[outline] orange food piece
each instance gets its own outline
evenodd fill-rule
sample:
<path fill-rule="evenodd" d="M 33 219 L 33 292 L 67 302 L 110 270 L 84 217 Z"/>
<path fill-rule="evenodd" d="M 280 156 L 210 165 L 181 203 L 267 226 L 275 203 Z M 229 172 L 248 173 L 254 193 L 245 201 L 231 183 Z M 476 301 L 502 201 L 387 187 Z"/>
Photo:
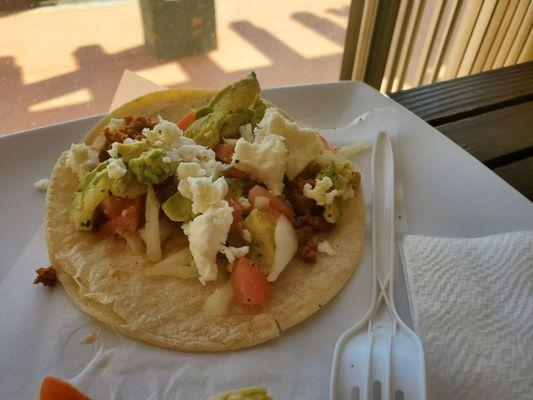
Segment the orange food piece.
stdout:
<path fill-rule="evenodd" d="M 195 109 L 191 109 L 189 112 L 184 115 L 178 123 L 178 127 L 184 131 L 195 121 L 196 111 Z"/>
<path fill-rule="evenodd" d="M 231 275 L 231 280 L 236 302 L 239 304 L 260 308 L 265 307 L 270 290 L 270 285 L 262 271 L 248 259 L 245 256 L 238 259 L 233 267 Z"/>
<path fill-rule="evenodd" d="M 251 178 L 249 173 L 240 170 L 234 167 L 231 167 L 225 171 L 224 174 L 225 177 L 240 179 L 245 180 L 250 180 Z"/>
<path fill-rule="evenodd" d="M 105 215 L 110 219 L 102 226 L 101 231 L 111 233 L 120 228 L 134 232 L 139 228 L 144 215 L 144 206 L 143 197 L 139 197 L 134 199 L 128 199 L 115 196 L 110 196 L 102 201 L 101 206 Z"/>
<path fill-rule="evenodd" d="M 223 143 L 219 143 L 214 149 L 215 154 L 218 159 L 225 163 L 230 163 L 232 159 L 235 147 L 235 145 L 231 144 Z"/>
<path fill-rule="evenodd" d="M 242 215 L 243 215 L 244 210 L 240 203 L 233 198 L 229 198 L 228 201 L 229 205 L 233 208 L 233 219 L 232 224 L 230 228 L 231 231 L 237 233 L 242 236 L 244 228 L 244 224 Z"/>
<path fill-rule="evenodd" d="M 265 188 L 259 185 L 255 185 L 249 192 L 248 197 L 251 204 L 255 209 L 255 201 L 257 197 L 264 197 L 270 200 L 269 205 L 269 209 L 278 213 L 284 214 L 289 220 L 294 220 L 295 216 L 294 212 L 288 202 L 282 198 L 278 196 L 276 196 L 271 192 Z"/>
<path fill-rule="evenodd" d="M 41 384 L 40 393 L 40 400 L 90 400 L 90 398 L 86 396 L 69 383 L 60 379 L 56 377 L 50 376 L 46 376 Z"/>

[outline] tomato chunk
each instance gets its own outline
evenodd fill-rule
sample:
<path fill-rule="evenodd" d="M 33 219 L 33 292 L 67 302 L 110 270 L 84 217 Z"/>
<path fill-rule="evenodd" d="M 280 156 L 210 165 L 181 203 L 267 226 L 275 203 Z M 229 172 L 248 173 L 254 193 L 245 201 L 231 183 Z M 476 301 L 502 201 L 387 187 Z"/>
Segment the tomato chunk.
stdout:
<path fill-rule="evenodd" d="M 195 121 L 196 111 L 195 109 L 191 109 L 189 112 L 184 115 L 178 123 L 178 127 L 184 131 Z"/>
<path fill-rule="evenodd" d="M 238 259 L 233 267 L 231 275 L 232 286 L 234 290 L 235 300 L 238 304 L 257 307 L 261 308 L 265 306 L 270 289 L 270 285 L 262 271 L 248 259 L 245 256 Z"/>
<path fill-rule="evenodd" d="M 40 400 L 91 400 L 83 394 L 70 384 L 56 377 L 48 376 L 44 378 L 44 379 L 41 385 L 40 392 Z"/>
<path fill-rule="evenodd" d="M 214 149 L 215 154 L 218 159 L 225 163 L 229 163 L 231 162 L 235 147 L 235 145 L 231 144 L 223 143 L 219 143 Z"/>
<path fill-rule="evenodd" d="M 228 201 L 229 205 L 233 208 L 233 219 L 232 224 L 230 228 L 231 231 L 237 233 L 242 236 L 244 228 L 243 215 L 244 210 L 241 204 L 233 198 L 229 198 Z"/>
<path fill-rule="evenodd" d="M 265 188 L 259 185 L 255 185 L 249 192 L 248 196 L 249 200 L 253 207 L 255 207 L 255 200 L 259 197 L 264 197 L 270 200 L 269 204 L 269 208 L 272 210 L 285 215 L 285 216 L 291 220 L 295 219 L 295 215 L 290 205 L 282 198 L 273 194 Z"/>
<path fill-rule="evenodd" d="M 104 213 L 108 218 L 108 221 L 102 226 L 101 230 L 105 232 L 111 233 L 118 229 L 123 229 L 135 232 L 139 227 L 144 214 L 144 204 L 143 197 L 139 197 L 134 199 L 128 199 L 115 196 L 111 196 L 102 201 L 101 206 Z"/>
<path fill-rule="evenodd" d="M 245 180 L 251 180 L 249 173 L 245 172 L 234 167 L 231 167 L 224 172 L 224 176 L 231 178 L 233 178 Z"/>

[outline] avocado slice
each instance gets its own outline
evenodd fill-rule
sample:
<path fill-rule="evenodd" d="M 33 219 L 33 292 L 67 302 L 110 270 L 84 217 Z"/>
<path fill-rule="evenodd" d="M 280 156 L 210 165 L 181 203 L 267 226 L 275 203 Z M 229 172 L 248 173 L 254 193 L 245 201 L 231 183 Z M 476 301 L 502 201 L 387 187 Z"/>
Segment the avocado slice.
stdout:
<path fill-rule="evenodd" d="M 164 162 L 165 152 L 161 149 L 156 148 L 144 153 L 137 157 L 132 159 L 128 163 L 128 169 L 135 175 L 139 182 L 146 184 L 157 184 L 162 182 L 167 178 L 175 173 L 177 166 L 177 162 Z"/>
<path fill-rule="evenodd" d="M 257 263 L 261 270 L 262 270 L 267 276 L 274 263 L 275 257 L 275 235 L 274 237 L 275 228 L 274 224 L 265 213 L 255 208 L 246 218 L 244 221 L 245 228 L 252 234 L 252 239 L 249 256 L 253 261 Z"/>
<path fill-rule="evenodd" d="M 200 144 L 207 147 L 215 147 L 219 142 L 221 136 L 228 137 L 238 137 L 238 130 L 239 126 L 248 123 L 253 116 L 253 112 L 250 108 L 254 102 L 260 90 L 259 83 L 253 71 L 244 78 L 224 88 L 213 97 L 207 106 L 199 109 L 196 115 L 196 120 L 185 130 L 185 135 Z"/>
<path fill-rule="evenodd" d="M 242 79 L 226 87 L 217 93 L 211 100 L 208 105 L 214 112 L 219 111 L 226 113 L 242 111 L 250 107 L 259 93 L 260 91 L 260 86 L 256 76 L 255 72 L 251 72 Z"/>
<path fill-rule="evenodd" d="M 122 158 L 124 162 L 127 162 L 134 158 L 138 157 L 144 152 L 150 149 L 150 143 L 146 140 L 141 141 L 136 141 L 128 143 L 118 143 L 117 147 L 118 151 L 118 156 Z"/>
<path fill-rule="evenodd" d="M 252 113 L 253 113 L 252 117 L 250 121 L 252 125 L 252 128 L 255 128 L 263 118 L 267 107 L 267 105 L 264 100 L 263 101 L 259 95 L 257 95 L 252 106 Z"/>
<path fill-rule="evenodd" d="M 169 198 L 163 203 L 162 208 L 166 215 L 173 221 L 180 222 L 189 220 L 192 214 L 191 205 L 191 201 L 183 196 L 180 192 L 177 192 Z"/>

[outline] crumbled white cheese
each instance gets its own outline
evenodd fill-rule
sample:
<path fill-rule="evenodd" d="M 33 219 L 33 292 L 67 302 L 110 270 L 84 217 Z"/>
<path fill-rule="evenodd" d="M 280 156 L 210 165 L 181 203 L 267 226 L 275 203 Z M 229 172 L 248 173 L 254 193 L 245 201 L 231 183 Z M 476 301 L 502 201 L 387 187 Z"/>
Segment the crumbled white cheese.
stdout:
<path fill-rule="evenodd" d="M 263 140 L 251 143 L 241 137 L 237 142 L 231 164 L 234 168 L 250 173 L 252 177 L 264 183 L 271 192 L 275 195 L 281 195 L 283 188 L 283 179 L 285 172 L 287 150 L 284 144 L 285 138 L 280 136 L 271 134 L 264 137 Z"/>
<path fill-rule="evenodd" d="M 203 146 L 196 144 L 184 144 L 178 149 L 184 161 L 189 162 L 198 162 L 211 160 L 215 159 L 215 154 L 213 150 Z"/>
<path fill-rule="evenodd" d="M 188 198 L 192 198 L 192 194 L 189 189 L 190 185 L 188 179 L 190 177 L 195 178 L 200 177 L 204 177 L 208 175 L 206 170 L 202 168 L 199 164 L 192 162 L 181 162 L 177 168 L 177 176 L 179 180 L 178 185 L 178 190 L 184 197 Z"/>
<path fill-rule="evenodd" d="M 155 143 L 160 138 L 160 134 L 158 130 L 155 129 L 155 126 L 153 129 L 145 128 L 142 131 L 142 133 L 150 143 Z"/>
<path fill-rule="evenodd" d="M 163 141 L 161 140 L 157 140 L 152 144 L 157 147 L 161 147 L 163 145 Z"/>
<path fill-rule="evenodd" d="M 210 207 L 216 204 L 220 201 L 224 199 L 228 191 L 228 187 L 225 179 L 221 177 L 213 181 L 208 177 L 188 177 L 187 180 L 189 184 L 190 199 L 192 200 L 192 212 L 195 214 L 203 213 Z M 187 197 L 183 192 L 182 194 Z"/>
<path fill-rule="evenodd" d="M 170 157 L 166 156 L 162 158 L 162 162 L 167 163 L 171 163 L 172 161 L 172 159 Z"/>
<path fill-rule="evenodd" d="M 118 142 L 114 142 L 111 144 L 111 148 L 106 152 L 108 153 L 110 157 L 115 158 L 119 157 L 118 147 L 119 143 Z"/>
<path fill-rule="evenodd" d="M 337 190 L 335 189 L 329 192 L 328 192 L 333 185 L 332 179 L 326 176 L 316 180 L 314 188 L 308 183 L 305 184 L 303 188 L 303 193 L 305 197 L 315 200 L 317 204 L 322 206 L 327 205 L 332 203 L 334 199 L 337 194 Z"/>
<path fill-rule="evenodd" d="M 239 127 L 239 132 L 241 136 L 241 137 L 250 142 L 253 142 L 254 140 L 254 135 L 252 129 L 252 125 L 249 123 L 245 125 Z"/>
<path fill-rule="evenodd" d="M 327 255 L 331 256 L 335 255 L 335 251 L 334 250 L 326 239 L 323 241 L 317 243 L 317 248 L 318 252 L 327 254 Z"/>
<path fill-rule="evenodd" d="M 129 137 L 128 137 L 124 139 L 123 143 L 126 144 L 130 144 L 135 142 L 138 140 L 135 140 Z"/>
<path fill-rule="evenodd" d="M 182 230 L 186 236 L 188 236 L 190 231 L 190 226 L 189 222 L 184 222 L 181 226 Z"/>
<path fill-rule="evenodd" d="M 304 170 L 307 165 L 323 152 L 323 144 L 320 138 L 316 132 L 310 129 L 299 126 L 296 122 L 291 121 L 280 113 L 276 108 L 271 107 L 266 109 L 263 119 L 259 123 L 255 131 L 256 140 L 261 140 L 265 137 L 272 134 L 285 137 L 284 143 L 287 149 L 286 164 L 286 174 L 289 180 L 292 180 Z"/>
<path fill-rule="evenodd" d="M 221 245 L 225 244 L 231 224 L 233 220 L 233 210 L 224 199 L 208 209 L 202 214 L 194 218 L 183 231 L 188 235 L 189 247 L 200 276 L 200 282 L 203 284 L 208 281 L 212 281 L 217 279 L 217 267 L 216 258 Z"/>
<path fill-rule="evenodd" d="M 99 164 L 98 157 L 98 150 L 94 148 L 81 143 L 82 144 L 72 144 L 70 149 L 67 153 L 66 165 L 75 173 L 77 174 L 79 179 L 81 180 L 85 174 L 91 171 Z"/>
<path fill-rule="evenodd" d="M 45 178 L 43 179 L 41 179 L 34 183 L 34 188 L 41 191 L 46 191 L 49 185 L 50 181 L 49 179 Z"/>
<path fill-rule="evenodd" d="M 244 239 L 247 243 L 251 243 L 252 239 L 252 235 L 250 231 L 246 229 L 244 229 L 242 234 Z"/>
<path fill-rule="evenodd" d="M 160 133 L 160 139 L 165 147 L 168 148 L 179 146 L 183 135 L 183 131 L 174 123 L 166 120 L 159 116 L 159 123 L 152 129 Z"/>
<path fill-rule="evenodd" d="M 244 257 L 249 251 L 249 246 L 235 247 L 222 245 L 220 249 L 220 253 L 224 254 L 226 257 L 229 263 L 229 268 L 227 268 L 231 271 L 232 264 L 233 264 L 235 260 L 241 257 Z"/>
<path fill-rule="evenodd" d="M 121 158 L 116 158 L 118 159 L 114 159 L 107 165 L 106 169 L 109 177 L 113 179 L 118 179 L 125 175 L 127 171 L 126 166 Z"/>

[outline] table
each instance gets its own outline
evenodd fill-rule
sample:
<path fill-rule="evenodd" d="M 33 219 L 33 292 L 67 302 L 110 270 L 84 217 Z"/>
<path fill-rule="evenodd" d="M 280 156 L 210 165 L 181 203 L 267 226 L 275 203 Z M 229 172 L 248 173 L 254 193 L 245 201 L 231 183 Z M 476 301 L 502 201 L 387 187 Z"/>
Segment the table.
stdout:
<path fill-rule="evenodd" d="M 533 61 L 509 67 L 389 94 L 391 98 L 423 119 L 474 156 L 528 198 L 533 201 Z"/>

